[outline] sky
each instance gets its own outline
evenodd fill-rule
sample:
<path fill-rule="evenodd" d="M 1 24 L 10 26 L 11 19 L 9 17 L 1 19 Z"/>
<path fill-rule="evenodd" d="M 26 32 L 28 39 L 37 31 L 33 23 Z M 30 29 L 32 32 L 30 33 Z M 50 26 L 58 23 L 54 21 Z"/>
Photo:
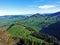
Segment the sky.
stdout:
<path fill-rule="evenodd" d="M 60 11 L 60 0 L 0 0 L 0 16 L 5 15 L 18 15 L 25 14 L 29 14 L 42 13 L 52 13 Z"/>

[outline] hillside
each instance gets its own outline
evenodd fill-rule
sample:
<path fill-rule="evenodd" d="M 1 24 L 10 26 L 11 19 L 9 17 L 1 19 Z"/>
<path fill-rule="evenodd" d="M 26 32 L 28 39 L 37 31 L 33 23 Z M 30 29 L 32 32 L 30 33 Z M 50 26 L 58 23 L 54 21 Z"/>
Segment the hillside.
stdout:
<path fill-rule="evenodd" d="M 34 42 L 38 41 L 36 42 L 42 42 L 40 41 L 45 42 L 42 40 L 37 38 L 30 35 L 32 32 L 28 31 L 30 30 L 24 29 L 26 28 L 20 25 L 15 25 L 9 29 L 9 31 L 12 37 L 16 38 L 20 38 L 25 40 L 36 41 Z"/>
<path fill-rule="evenodd" d="M 23 25 L 16 25 L 18 24 L 11 26 L 9 30 L 8 30 L 10 34 L 13 38 L 15 41 L 17 45 L 40 45 L 41 44 L 42 45 L 43 43 L 46 44 L 56 44 L 54 43 L 59 44 L 59 41 L 54 37 L 40 33 L 33 29 L 29 27 L 27 27 Z"/>
<path fill-rule="evenodd" d="M 8 32 L 9 31 L 4 30 L 3 27 L 0 27 L 0 45 L 13 45 L 14 43 L 13 39 L 12 38 Z"/>
<path fill-rule="evenodd" d="M 47 16 L 42 14 L 36 13 L 38 14 L 35 14 L 31 16 L 23 21 L 24 23 L 23 24 L 27 26 L 32 27 L 34 29 L 39 31 L 40 30 L 45 27 L 46 27 L 51 24 L 57 22 L 59 22 L 60 20 L 60 15 L 53 16 L 49 15 L 51 16 Z"/>
<path fill-rule="evenodd" d="M 54 23 L 45 28 L 40 31 L 42 33 L 50 35 L 56 37 L 59 41 L 60 39 L 60 35 L 59 37 L 60 33 L 60 22 L 55 22 L 57 23 Z"/>

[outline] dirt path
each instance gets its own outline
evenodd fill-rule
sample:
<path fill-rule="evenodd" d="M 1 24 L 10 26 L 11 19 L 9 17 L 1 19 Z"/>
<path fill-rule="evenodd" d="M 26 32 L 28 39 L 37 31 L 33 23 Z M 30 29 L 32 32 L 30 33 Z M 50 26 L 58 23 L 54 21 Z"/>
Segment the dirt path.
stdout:
<path fill-rule="evenodd" d="M 3 29 L 5 28 L 0 27 L 0 45 L 12 45 L 12 39 L 9 34 L 6 30 Z"/>

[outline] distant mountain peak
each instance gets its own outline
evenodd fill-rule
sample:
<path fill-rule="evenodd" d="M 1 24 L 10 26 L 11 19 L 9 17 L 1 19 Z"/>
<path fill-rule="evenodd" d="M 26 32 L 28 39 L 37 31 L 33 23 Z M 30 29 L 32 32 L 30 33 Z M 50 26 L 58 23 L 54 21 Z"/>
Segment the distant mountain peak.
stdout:
<path fill-rule="evenodd" d="M 54 13 L 56 14 L 60 14 L 60 10 L 59 12 Z"/>
<path fill-rule="evenodd" d="M 55 13 L 50 14 L 50 16 L 60 16 L 60 11 Z"/>
<path fill-rule="evenodd" d="M 53 13 L 56 15 L 60 15 L 60 12 L 55 12 L 57 13 Z"/>
<path fill-rule="evenodd" d="M 58 12 L 56 13 L 60 13 L 60 11 Z"/>
<path fill-rule="evenodd" d="M 39 13 L 35 13 L 37 14 L 32 14 L 35 15 L 42 15 Z"/>
<path fill-rule="evenodd" d="M 40 13 L 35 13 L 38 14 L 40 15 Z"/>
<path fill-rule="evenodd" d="M 34 14 L 30 17 L 38 17 L 42 16 L 42 14 L 38 13 Z"/>

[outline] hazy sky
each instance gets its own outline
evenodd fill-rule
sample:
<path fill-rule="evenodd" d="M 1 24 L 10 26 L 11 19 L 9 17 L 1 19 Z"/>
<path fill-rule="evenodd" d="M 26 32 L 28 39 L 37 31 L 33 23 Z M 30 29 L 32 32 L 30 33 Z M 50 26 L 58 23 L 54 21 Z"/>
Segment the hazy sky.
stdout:
<path fill-rule="evenodd" d="M 21 14 L 27 14 L 40 13 L 51 13 L 55 12 L 60 11 L 60 0 L 0 0 L 0 15 L 8 15 Z"/>

